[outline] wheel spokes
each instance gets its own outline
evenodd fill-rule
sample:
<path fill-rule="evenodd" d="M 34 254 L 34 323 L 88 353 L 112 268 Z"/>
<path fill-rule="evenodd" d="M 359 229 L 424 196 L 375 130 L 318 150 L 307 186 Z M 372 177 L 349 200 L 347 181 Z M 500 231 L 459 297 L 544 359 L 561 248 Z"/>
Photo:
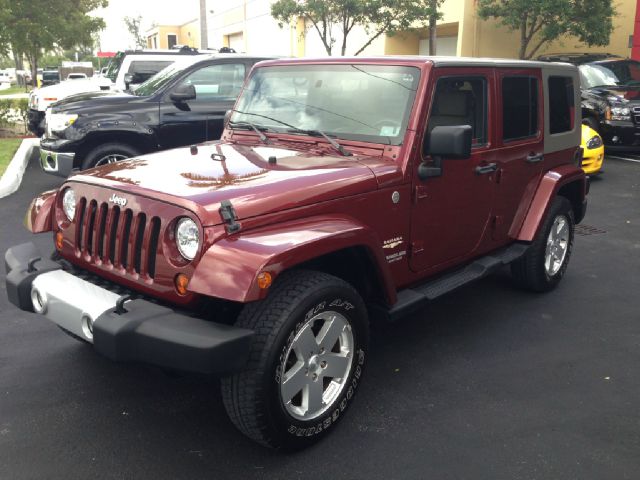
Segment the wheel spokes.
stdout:
<path fill-rule="evenodd" d="M 337 342 L 346 325 L 343 319 L 333 316 L 332 316 L 324 323 L 318 335 L 318 343 L 323 351 L 329 352 Z"/>
<path fill-rule="evenodd" d="M 343 378 L 348 370 L 349 362 L 352 360 L 344 354 L 331 353 L 324 356 L 322 360 L 326 362 L 326 367 L 323 368 L 322 372 L 322 376 L 326 377 L 335 378 Z"/>
<path fill-rule="evenodd" d="M 293 348 L 299 360 L 305 361 L 318 350 L 318 344 L 315 336 L 309 325 L 306 325 L 300 332 L 293 346 Z"/>
<path fill-rule="evenodd" d="M 281 389 L 283 400 L 285 403 L 290 401 L 295 396 L 307 385 L 308 379 L 306 375 L 305 363 L 299 360 L 295 365 L 290 368 L 284 375 Z"/>
<path fill-rule="evenodd" d="M 308 412 L 315 412 L 321 409 L 323 405 L 323 394 L 324 390 L 322 381 L 319 378 L 318 380 L 309 382 L 303 390 L 302 407 L 306 414 Z"/>

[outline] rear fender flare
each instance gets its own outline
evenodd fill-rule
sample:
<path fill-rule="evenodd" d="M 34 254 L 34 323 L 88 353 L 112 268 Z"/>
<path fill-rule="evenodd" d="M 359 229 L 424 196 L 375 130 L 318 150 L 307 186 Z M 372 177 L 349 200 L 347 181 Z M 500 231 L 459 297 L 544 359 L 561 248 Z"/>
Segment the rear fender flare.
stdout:
<path fill-rule="evenodd" d="M 25 215 L 24 222 L 25 227 L 32 233 L 40 233 L 52 231 L 53 225 L 52 221 L 55 201 L 58 190 L 50 190 L 42 193 L 33 199 L 30 204 Z"/>
<path fill-rule="evenodd" d="M 189 285 L 189 290 L 200 294 L 243 303 L 259 300 L 267 296 L 269 289 L 260 289 L 257 284 L 257 276 L 264 271 L 270 273 L 275 281 L 279 274 L 295 266 L 323 255 L 351 247 L 365 247 L 373 263 L 386 301 L 391 304 L 396 301 L 396 293 L 389 269 L 385 260 L 377 234 L 367 227 L 350 218 L 339 216 L 318 216 L 268 226 L 225 238 L 212 245 L 205 253 L 198 264 Z"/>
<path fill-rule="evenodd" d="M 548 171 L 542 176 L 525 217 L 519 228 L 514 221 L 509 235 L 516 240 L 530 242 L 534 240 L 553 200 L 564 186 L 577 182 L 581 185 L 580 190 L 581 194 L 580 203 L 586 197 L 586 178 L 584 172 L 580 169 L 572 165 L 564 165 Z"/>

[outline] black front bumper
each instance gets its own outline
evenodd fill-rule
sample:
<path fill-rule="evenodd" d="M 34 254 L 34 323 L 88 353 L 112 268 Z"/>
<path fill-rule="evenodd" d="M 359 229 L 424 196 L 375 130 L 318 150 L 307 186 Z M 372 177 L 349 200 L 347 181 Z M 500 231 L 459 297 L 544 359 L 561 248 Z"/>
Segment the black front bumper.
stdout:
<path fill-rule="evenodd" d="M 93 346 L 98 352 L 115 361 L 144 363 L 174 370 L 206 374 L 224 374 L 237 371 L 243 367 L 248 357 L 254 331 L 208 321 L 146 300 L 136 299 L 125 302 L 121 312 L 115 305 L 106 310 L 93 321 Z M 62 269 L 62 264 L 48 260 L 34 260 L 42 256 L 31 242 L 10 248 L 5 255 L 6 285 L 9 301 L 24 311 L 34 312 L 32 297 L 32 284 L 39 275 Z M 56 323 L 56 319 L 49 316 L 47 309 L 43 314 Z"/>

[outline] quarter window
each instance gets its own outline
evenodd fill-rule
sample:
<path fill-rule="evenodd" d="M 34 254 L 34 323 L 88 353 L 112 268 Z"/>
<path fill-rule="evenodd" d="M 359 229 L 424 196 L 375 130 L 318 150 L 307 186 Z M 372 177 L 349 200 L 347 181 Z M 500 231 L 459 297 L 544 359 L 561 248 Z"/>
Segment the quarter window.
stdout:
<path fill-rule="evenodd" d="M 473 146 L 479 146 L 487 143 L 487 108 L 487 96 L 486 79 L 482 77 L 443 77 L 438 80 L 431 110 L 431 114 L 428 125 L 428 133 L 437 126 L 447 126 L 470 125 L 472 129 Z"/>
<path fill-rule="evenodd" d="M 523 139 L 536 136 L 538 133 L 538 79 L 533 77 L 521 76 L 516 77 L 504 77 L 502 81 L 503 125 L 503 141 L 509 141 Z"/>
<path fill-rule="evenodd" d="M 549 126 L 551 135 L 574 130 L 574 113 L 575 109 L 574 100 L 574 92 L 573 81 L 571 77 L 552 76 L 548 78 L 549 102 Z"/>

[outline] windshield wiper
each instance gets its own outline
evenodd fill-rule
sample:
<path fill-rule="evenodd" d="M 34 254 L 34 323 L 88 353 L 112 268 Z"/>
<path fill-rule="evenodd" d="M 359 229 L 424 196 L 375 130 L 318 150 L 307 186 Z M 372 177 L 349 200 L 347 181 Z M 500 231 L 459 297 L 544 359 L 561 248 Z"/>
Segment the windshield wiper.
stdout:
<path fill-rule="evenodd" d="M 324 132 L 320 130 L 315 130 L 313 129 L 307 130 L 299 128 L 295 128 L 287 132 L 297 132 L 312 136 L 321 136 L 325 138 L 332 146 L 344 156 L 352 156 L 353 154 L 347 150 L 335 140 L 328 135 Z"/>
<path fill-rule="evenodd" d="M 241 121 L 235 122 L 229 121 L 229 125 L 232 127 L 236 126 L 247 126 L 254 130 L 257 134 L 262 142 L 266 144 L 270 144 L 268 137 L 259 129 L 267 130 L 267 128 L 262 126 L 259 127 L 251 122 L 245 121 Z"/>

